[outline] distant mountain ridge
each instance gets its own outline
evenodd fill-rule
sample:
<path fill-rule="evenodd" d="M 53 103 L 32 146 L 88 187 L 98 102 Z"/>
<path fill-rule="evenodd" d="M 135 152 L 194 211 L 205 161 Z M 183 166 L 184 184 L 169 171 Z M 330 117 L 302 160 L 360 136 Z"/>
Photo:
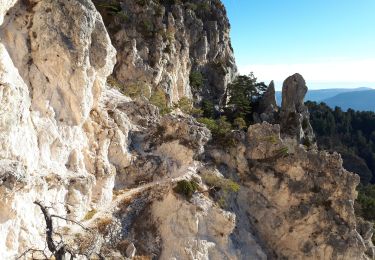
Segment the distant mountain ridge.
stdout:
<path fill-rule="evenodd" d="M 340 107 L 344 112 L 350 108 L 354 110 L 363 111 L 375 111 L 375 90 L 365 90 L 363 91 L 356 91 L 341 93 L 333 97 L 324 100 L 322 101 L 332 108 L 336 107 Z"/>
<path fill-rule="evenodd" d="M 337 88 L 329 89 L 309 90 L 305 97 L 305 101 L 314 101 L 319 103 L 323 102 L 332 108 L 337 106 L 342 108 L 342 110 L 346 110 L 350 108 L 355 110 L 362 111 L 375 111 L 375 89 L 363 87 L 357 88 Z M 281 91 L 276 91 L 276 98 L 278 105 L 281 105 L 281 101 L 282 99 L 281 95 Z"/>

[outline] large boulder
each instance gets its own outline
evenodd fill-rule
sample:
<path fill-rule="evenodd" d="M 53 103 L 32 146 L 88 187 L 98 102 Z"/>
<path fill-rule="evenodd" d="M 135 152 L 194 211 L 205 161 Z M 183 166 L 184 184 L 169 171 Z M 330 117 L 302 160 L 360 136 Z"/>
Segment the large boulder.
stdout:
<path fill-rule="evenodd" d="M 308 90 L 306 83 L 304 79 L 300 74 L 296 73 L 285 80 L 283 84 L 282 93 L 282 100 L 281 111 L 285 113 L 290 113 L 294 112 L 299 113 L 305 112 L 306 108 L 304 105 L 304 98 Z"/>
<path fill-rule="evenodd" d="M 280 115 L 280 119 L 281 131 L 284 138 L 289 138 L 293 143 L 295 142 L 304 144 L 308 148 L 316 147 L 315 141 L 315 137 L 309 119 L 309 113 L 307 108 L 304 104 L 304 98 L 306 94 L 308 89 L 306 83 L 304 79 L 300 74 L 296 73 L 285 80 L 283 84 L 282 93 L 282 102 Z"/>

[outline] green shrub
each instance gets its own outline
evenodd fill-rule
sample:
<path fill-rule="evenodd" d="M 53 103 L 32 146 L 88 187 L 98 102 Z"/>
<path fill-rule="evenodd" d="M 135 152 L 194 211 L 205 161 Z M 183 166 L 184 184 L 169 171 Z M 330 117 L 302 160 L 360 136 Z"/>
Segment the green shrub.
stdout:
<path fill-rule="evenodd" d="M 203 113 L 203 116 L 209 118 L 214 118 L 215 116 L 215 108 L 213 102 L 209 100 L 204 99 L 202 102 L 202 105 L 201 105 Z"/>
<path fill-rule="evenodd" d="M 240 185 L 232 180 L 231 179 L 223 178 L 220 177 L 214 174 L 206 174 L 202 176 L 203 181 L 210 187 L 220 188 L 221 189 L 227 192 L 238 192 L 240 189 Z"/>
<path fill-rule="evenodd" d="M 195 116 L 201 116 L 203 112 L 201 111 L 203 110 L 194 107 L 193 105 L 193 101 L 190 99 L 186 97 L 182 97 L 178 102 L 179 103 L 175 104 L 174 105 L 175 108 L 179 108 L 182 112 Z"/>
<path fill-rule="evenodd" d="M 144 34 L 148 36 L 152 35 L 152 34 L 154 30 L 154 26 L 151 20 L 149 20 L 145 19 L 141 21 L 141 27 Z"/>
<path fill-rule="evenodd" d="M 175 106 L 175 107 L 180 109 L 183 112 L 189 114 L 192 108 L 193 108 L 193 104 L 192 100 L 186 97 L 182 97 Z"/>
<path fill-rule="evenodd" d="M 150 98 L 150 89 L 146 84 L 142 82 L 138 82 L 129 84 L 122 84 L 118 81 L 112 76 L 107 77 L 107 84 L 114 88 L 118 89 L 119 91 L 125 95 L 130 97 L 133 99 L 137 98 L 142 97 Z"/>
<path fill-rule="evenodd" d="M 243 118 L 239 117 L 237 117 L 234 121 L 233 123 L 235 127 L 239 129 L 240 130 L 245 129 L 247 126 L 246 122 Z"/>
<path fill-rule="evenodd" d="M 262 141 L 266 141 L 270 143 L 275 144 L 277 143 L 277 136 L 275 135 L 270 135 L 272 136 L 267 136 L 260 139 Z"/>
<path fill-rule="evenodd" d="M 152 104 L 159 108 L 159 111 L 161 115 L 162 115 L 166 114 L 170 112 L 170 109 L 168 105 L 168 101 L 165 92 L 158 88 L 152 94 L 149 101 Z"/>
<path fill-rule="evenodd" d="M 210 175 L 210 173 L 202 176 L 202 180 L 210 187 L 210 191 L 213 191 L 214 195 L 215 196 L 218 203 L 222 208 L 226 207 L 226 202 L 230 194 L 239 192 L 240 188 L 239 184 L 230 179 L 224 178 L 222 178 L 212 173 Z"/>
<path fill-rule="evenodd" d="M 217 121 L 216 119 L 217 125 L 217 131 L 215 133 L 217 136 L 222 137 L 223 137 L 230 133 L 232 129 L 232 126 L 230 122 L 228 122 L 226 116 L 221 116 Z"/>
<path fill-rule="evenodd" d="M 190 86 L 191 86 L 193 91 L 200 91 L 202 88 L 204 84 L 204 79 L 202 73 L 198 71 L 192 71 L 189 76 Z"/>
<path fill-rule="evenodd" d="M 309 138 L 309 136 L 308 138 L 307 136 L 303 138 L 303 140 L 302 144 L 308 148 L 310 148 L 312 144 Z"/>
<path fill-rule="evenodd" d="M 211 131 L 213 139 L 214 144 L 222 146 L 223 148 L 232 147 L 236 144 L 236 140 L 233 138 L 232 133 L 232 125 L 227 120 L 225 116 L 221 116 L 220 118 L 216 120 L 209 118 L 199 118 L 197 121 L 201 123 L 206 125 L 207 128 Z"/>
<path fill-rule="evenodd" d="M 175 192 L 185 196 L 188 200 L 189 199 L 192 197 L 193 193 L 197 191 L 199 187 L 198 183 L 193 180 L 187 181 L 189 180 L 182 180 L 178 182 L 177 181 L 177 185 L 174 189 Z"/>
<path fill-rule="evenodd" d="M 84 217 L 84 219 L 82 220 L 86 221 L 92 219 L 93 217 L 97 212 L 97 210 L 95 209 L 91 209 L 93 210 L 88 211 Z"/>
<path fill-rule="evenodd" d="M 121 12 L 122 9 L 120 4 L 118 2 L 114 1 L 109 1 L 106 3 L 105 3 L 94 1 L 94 3 L 98 8 L 102 8 L 109 12 L 109 13 L 116 14 L 120 12 Z"/>
<path fill-rule="evenodd" d="M 309 124 L 309 120 L 307 118 L 303 118 L 302 125 L 303 130 L 306 130 L 307 129 Z"/>
<path fill-rule="evenodd" d="M 285 146 L 279 149 L 275 152 L 275 157 L 284 157 L 288 155 L 289 151 L 288 147 Z"/>
<path fill-rule="evenodd" d="M 375 185 L 370 184 L 365 186 L 363 185 L 358 186 L 358 196 L 356 202 L 356 214 L 364 218 L 365 220 L 375 222 Z"/>

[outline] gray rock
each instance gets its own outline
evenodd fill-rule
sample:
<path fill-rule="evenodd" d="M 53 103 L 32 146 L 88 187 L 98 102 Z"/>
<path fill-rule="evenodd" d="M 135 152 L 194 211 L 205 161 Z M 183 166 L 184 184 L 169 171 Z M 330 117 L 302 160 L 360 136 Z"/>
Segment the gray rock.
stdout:
<path fill-rule="evenodd" d="M 308 89 L 305 81 L 301 75 L 297 73 L 285 79 L 283 84 L 282 93 L 282 99 L 281 112 L 286 113 L 290 113 L 294 112 L 299 113 L 306 111 L 306 107 L 304 105 L 304 98 L 306 94 Z"/>
<path fill-rule="evenodd" d="M 265 113 L 272 113 L 278 110 L 278 109 L 275 96 L 275 90 L 274 81 L 271 81 L 266 91 L 263 95 L 260 101 L 259 106 L 259 110 L 260 114 Z"/>
<path fill-rule="evenodd" d="M 136 253 L 136 249 L 133 243 L 130 243 L 127 248 L 126 251 L 126 256 L 130 258 L 133 258 L 134 257 Z"/>
<path fill-rule="evenodd" d="M 309 119 L 309 113 L 307 108 L 304 104 L 304 98 L 306 94 L 308 89 L 305 81 L 300 74 L 296 73 L 285 80 L 283 84 L 282 95 L 282 103 L 280 115 L 280 122 L 282 135 L 285 137 L 288 136 L 300 143 L 304 144 L 307 148 L 316 148 L 316 143 L 314 134 Z"/>
<path fill-rule="evenodd" d="M 166 93 L 171 103 L 176 102 L 183 96 L 192 97 L 193 93 L 197 98 L 205 95 L 219 103 L 225 91 L 227 84 L 232 80 L 236 73 L 236 67 L 229 35 L 230 27 L 224 6 L 210 0 L 206 10 L 195 9 L 201 5 L 201 0 L 194 0 L 184 4 L 177 3 L 172 5 L 167 1 L 147 1 L 146 5 L 141 6 L 135 0 L 123 0 L 121 4 L 121 15 L 115 16 L 107 14 L 108 10 L 97 5 L 98 9 L 102 14 L 113 44 L 117 50 L 117 63 L 114 69 L 114 77 L 123 84 L 130 85 L 144 84 L 154 88 L 159 87 Z M 197 91 L 193 91 L 189 81 L 189 75 L 192 70 L 201 72 L 204 76 L 204 87 Z"/>

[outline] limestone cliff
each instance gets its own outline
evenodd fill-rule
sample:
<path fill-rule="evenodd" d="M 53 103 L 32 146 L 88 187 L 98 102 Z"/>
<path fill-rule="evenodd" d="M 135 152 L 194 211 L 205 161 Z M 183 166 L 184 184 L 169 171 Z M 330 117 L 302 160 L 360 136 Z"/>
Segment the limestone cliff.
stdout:
<path fill-rule="evenodd" d="M 103 16 L 114 46 L 117 50 L 117 62 L 113 72 L 115 77 L 121 84 L 142 86 L 153 89 L 160 88 L 166 92 L 170 101 L 176 103 L 181 97 L 204 96 L 210 98 L 216 103 L 220 102 L 225 91 L 227 83 L 231 81 L 236 71 L 233 51 L 230 43 L 229 32 L 230 27 L 223 4 L 218 0 L 203 1 L 199 0 L 184 1 L 181 3 L 177 1 L 148 0 L 142 1 L 127 0 L 121 1 L 106 1 L 96 0 L 94 2 Z M 194 74 L 203 76 L 203 86 L 194 86 L 189 79 Z"/>
<path fill-rule="evenodd" d="M 197 95 L 212 95 L 218 102 L 235 70 L 228 34 L 229 24 L 220 1 L 206 1 L 207 5 L 200 5 L 201 1 L 187 1 L 179 5 L 171 1 L 114 1 L 107 5 L 100 1 L 76 0 L 2 0 L 0 7 L 0 191 L 0 259 L 61 259 L 73 257 L 79 259 L 366 259 L 375 255 L 371 240 L 372 228 L 368 223 L 356 221 L 353 208 L 358 177 L 344 169 L 339 155 L 320 152 L 302 141 L 313 136 L 308 120 L 308 112 L 301 102 L 305 85 L 302 76 L 295 75 L 285 82 L 285 100 L 279 116 L 275 107 L 263 106 L 280 119 L 281 125 L 264 123 L 250 126 L 247 132 L 234 130 L 235 145 L 224 148 L 212 142 L 211 132 L 192 117 L 176 110 L 164 115 L 144 97 L 132 99 L 107 85 L 107 77 L 113 73 L 118 80 L 128 84 L 141 81 L 151 88 L 162 87 L 173 101 L 190 94 L 189 77 L 191 69 L 201 71 L 207 80 Z M 149 19 L 154 29 L 151 34 L 139 30 L 139 22 Z M 283 123 L 293 115 L 293 131 L 284 131 Z M 227 187 L 239 192 L 227 193 Z M 274 100 L 271 90 L 267 100 Z M 172 37 L 163 38 L 163 32 Z"/>

